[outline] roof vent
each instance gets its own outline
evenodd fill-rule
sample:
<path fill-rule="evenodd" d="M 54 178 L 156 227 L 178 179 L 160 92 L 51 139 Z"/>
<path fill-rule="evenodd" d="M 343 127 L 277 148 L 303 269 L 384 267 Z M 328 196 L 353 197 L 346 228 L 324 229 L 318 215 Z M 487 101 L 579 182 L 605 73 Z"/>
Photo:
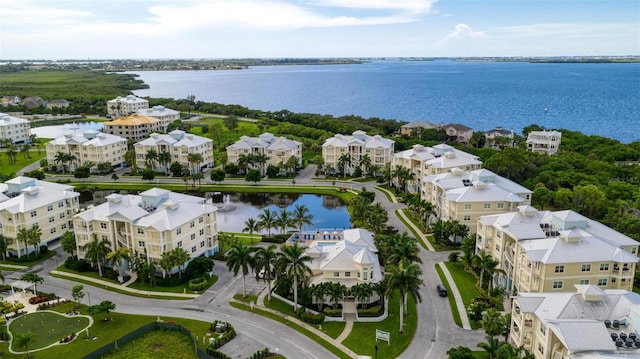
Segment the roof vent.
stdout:
<path fill-rule="evenodd" d="M 445 155 L 445 157 L 451 159 L 451 158 L 455 158 L 456 156 L 454 152 L 446 152 Z"/>

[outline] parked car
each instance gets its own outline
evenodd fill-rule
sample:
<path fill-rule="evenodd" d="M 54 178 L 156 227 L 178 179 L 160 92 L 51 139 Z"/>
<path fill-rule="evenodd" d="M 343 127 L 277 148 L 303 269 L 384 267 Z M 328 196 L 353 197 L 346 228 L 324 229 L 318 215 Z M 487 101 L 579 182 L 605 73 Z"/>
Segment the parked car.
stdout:
<path fill-rule="evenodd" d="M 438 284 L 436 287 L 439 294 L 439 296 L 444 297 L 448 296 L 447 295 L 447 288 L 442 284 Z"/>

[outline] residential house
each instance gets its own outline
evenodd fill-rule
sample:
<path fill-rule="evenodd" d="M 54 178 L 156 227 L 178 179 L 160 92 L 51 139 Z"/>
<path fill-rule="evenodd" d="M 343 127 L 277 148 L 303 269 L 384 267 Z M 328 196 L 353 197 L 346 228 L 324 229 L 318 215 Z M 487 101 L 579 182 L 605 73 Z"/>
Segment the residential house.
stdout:
<path fill-rule="evenodd" d="M 110 134 L 115 135 L 136 141 L 140 141 L 144 139 L 152 133 L 161 130 L 162 121 L 156 118 L 136 114 L 118 118 L 112 121 L 104 122 L 104 132 Z"/>
<path fill-rule="evenodd" d="M 23 99 L 20 103 L 29 109 L 30 109 L 42 106 L 42 107 L 46 107 L 48 102 L 44 100 L 40 97 L 36 96 L 31 96 L 33 97 L 28 97 Z"/>
<path fill-rule="evenodd" d="M 511 309 L 511 321 L 509 340 L 515 347 L 522 347 L 532 353 L 536 359 L 577 359 L 598 358 L 605 359 L 640 358 L 640 342 L 636 341 L 640 326 L 640 295 L 631 291 L 606 289 L 590 283 L 590 285 L 574 285 L 576 292 L 562 293 L 521 293 L 513 298 Z"/>
<path fill-rule="evenodd" d="M 515 135 L 513 130 L 507 130 L 501 127 L 497 127 L 493 129 L 485 132 L 485 147 L 489 147 L 500 150 L 504 149 L 506 147 L 513 147 L 514 143 Z"/>
<path fill-rule="evenodd" d="M 4 113 L 0 113 L 0 139 L 5 140 L 11 141 L 12 144 L 29 143 L 30 141 L 30 123 L 28 120 L 16 117 L 14 117 Z"/>
<path fill-rule="evenodd" d="M 295 158 L 295 162 L 298 168 L 302 166 L 302 143 L 297 141 L 288 139 L 284 137 L 277 137 L 270 133 L 266 132 L 257 137 L 242 136 L 238 141 L 231 145 L 226 147 L 227 153 L 227 162 L 233 164 L 239 165 L 241 156 L 258 155 L 263 155 L 267 157 L 267 161 L 263 164 L 262 168 L 273 166 L 283 168 L 283 165 L 287 163 L 291 157 Z M 255 165 L 261 166 L 259 163 Z"/>
<path fill-rule="evenodd" d="M 439 125 L 428 121 L 414 121 L 401 126 L 400 131 L 400 135 L 412 136 L 421 131 L 427 129 L 437 129 L 441 127 Z"/>
<path fill-rule="evenodd" d="M 413 178 L 407 184 L 407 190 L 411 193 L 419 193 L 422 185 L 424 176 L 446 173 L 455 168 L 460 168 L 466 171 L 469 171 L 481 168 L 482 163 L 477 156 L 458 150 L 451 146 L 445 144 L 441 144 L 431 147 L 427 147 L 420 145 L 415 145 L 410 149 L 393 154 L 391 167 L 393 171 L 400 166 L 410 169 L 413 174 Z M 398 185 L 398 180 L 396 177 L 393 184 Z"/>
<path fill-rule="evenodd" d="M 166 133 L 168 125 L 175 121 L 180 119 L 180 112 L 178 111 L 167 108 L 161 105 L 158 105 L 151 108 L 141 109 L 137 111 L 138 115 L 160 119 L 159 130 Z"/>
<path fill-rule="evenodd" d="M 191 259 L 204 255 L 210 256 L 218 252 L 216 206 L 207 203 L 205 198 L 176 193 L 156 187 L 136 195 L 110 194 L 107 198 L 107 202 L 94 207 L 90 207 L 73 217 L 79 258 L 85 258 L 84 246 L 95 238 L 109 241 L 111 249 L 128 248 L 133 255 L 155 263 L 159 262 L 163 254 L 177 248 L 182 248 L 189 253 Z"/>
<path fill-rule="evenodd" d="M 88 130 L 81 134 L 77 134 L 69 132 L 45 144 L 46 156 L 48 163 L 61 169 L 67 169 L 71 171 L 81 166 L 88 165 L 96 165 L 100 163 L 110 163 L 112 167 L 122 166 L 124 162 L 124 156 L 127 150 L 127 139 L 121 137 L 92 130 Z M 61 161 L 60 154 L 70 155 L 67 161 Z M 97 167 L 90 167 L 93 172 L 97 171 Z"/>
<path fill-rule="evenodd" d="M 139 98 L 133 95 L 129 95 L 125 97 L 118 96 L 117 98 L 107 101 L 107 109 L 108 115 L 115 117 L 119 117 L 126 116 L 137 113 L 141 109 L 149 109 L 149 101 L 145 99 Z"/>
<path fill-rule="evenodd" d="M 2 195 L 0 199 L 0 234 L 9 239 L 8 254 L 21 256 L 34 251 L 33 244 L 28 244 L 25 248 L 25 243 L 16 240 L 19 230 L 25 228 L 39 227 L 42 235 L 38 248 L 62 236 L 65 232 L 73 229 L 72 217 L 79 208 L 79 193 L 75 192 L 72 186 L 44 181 L 24 176 L 19 176 L 0 184 Z"/>
<path fill-rule="evenodd" d="M 454 168 L 450 172 L 424 177 L 422 185 L 421 199 L 432 203 L 434 212 L 437 217 L 445 221 L 450 220 L 455 220 L 468 226 L 471 234 L 475 234 L 478 218 L 485 215 L 506 213 L 516 211 L 519 206 L 531 204 L 532 191 L 512 181 L 485 169 L 470 171 L 464 171 L 459 168 Z"/>
<path fill-rule="evenodd" d="M 57 108 L 67 108 L 69 105 L 69 101 L 68 101 L 64 99 L 53 99 L 49 101 L 48 100 L 46 107 L 50 109 Z"/>
<path fill-rule="evenodd" d="M 553 155 L 558 151 L 561 141 L 562 133 L 554 130 L 550 131 L 542 130 L 544 131 L 531 131 L 528 135 L 526 143 L 527 143 L 527 149 L 540 154 Z"/>
<path fill-rule="evenodd" d="M 19 96 L 4 96 L 0 97 L 0 105 L 3 106 L 16 106 L 20 105 L 21 100 Z"/>
<path fill-rule="evenodd" d="M 146 139 L 134 144 L 134 148 L 136 157 L 136 165 L 140 168 L 151 166 L 154 170 L 167 172 L 172 163 L 179 163 L 185 168 L 189 168 L 192 173 L 198 172 L 204 168 L 212 168 L 214 165 L 213 141 L 207 138 L 190 134 L 180 130 L 175 130 L 167 134 L 163 134 L 153 133 Z M 162 162 L 161 157 L 163 152 L 169 153 L 170 157 L 170 162 Z M 159 156 L 155 159 L 150 159 L 146 157 L 151 149 Z M 200 154 L 202 158 L 199 163 L 192 162 L 194 154 Z"/>
<path fill-rule="evenodd" d="M 394 151 L 395 141 L 384 138 L 379 135 L 369 136 L 363 131 L 357 130 L 351 136 L 347 135 L 337 134 L 326 140 L 322 146 L 322 152 L 324 163 L 324 171 L 330 173 L 338 173 L 341 166 L 341 162 L 344 162 L 344 169 L 346 174 L 353 174 L 356 168 L 360 166 L 363 158 L 367 157 L 370 161 L 370 167 L 378 168 L 378 171 L 384 167 L 387 163 L 391 163 Z M 367 169 L 362 167 L 363 172 L 367 174 Z M 342 157 L 347 161 L 340 161 Z"/>
<path fill-rule="evenodd" d="M 540 211 L 528 205 L 518 207 L 517 212 L 484 216 L 478 218 L 476 244 L 476 252 L 485 251 L 498 261 L 497 273 L 494 277 L 495 284 L 504 288 L 509 292 L 565 292 L 577 285 L 595 284 L 602 288 L 632 290 L 637 261 L 638 242 L 600 223 L 569 210 L 552 212 L 548 211 Z"/>
<path fill-rule="evenodd" d="M 462 124 L 452 123 L 453 124 L 444 125 L 443 128 L 448 136 L 455 137 L 458 143 L 469 143 L 470 140 L 473 134 L 473 129 Z"/>

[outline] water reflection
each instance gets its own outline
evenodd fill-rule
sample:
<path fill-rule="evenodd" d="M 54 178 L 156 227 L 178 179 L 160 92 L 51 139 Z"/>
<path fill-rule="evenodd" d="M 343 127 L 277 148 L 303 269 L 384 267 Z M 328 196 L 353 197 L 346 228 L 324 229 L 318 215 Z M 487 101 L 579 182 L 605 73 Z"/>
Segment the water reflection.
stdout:
<path fill-rule="evenodd" d="M 303 230 L 308 230 L 342 229 L 351 227 L 349 214 L 345 203 L 339 197 L 324 195 L 302 194 L 243 193 L 230 193 L 210 192 L 205 194 L 207 199 L 219 207 L 218 216 L 218 227 L 220 231 L 241 232 L 247 219 L 252 217 L 257 219 L 264 209 L 268 208 L 273 212 L 279 212 L 284 209 L 292 212 L 296 205 L 305 205 L 313 216 L 313 226 L 305 226 Z M 134 191 L 105 191 L 81 191 L 80 202 L 82 208 L 91 204 L 98 205 L 106 202 L 105 197 L 112 193 L 129 194 L 138 194 Z"/>

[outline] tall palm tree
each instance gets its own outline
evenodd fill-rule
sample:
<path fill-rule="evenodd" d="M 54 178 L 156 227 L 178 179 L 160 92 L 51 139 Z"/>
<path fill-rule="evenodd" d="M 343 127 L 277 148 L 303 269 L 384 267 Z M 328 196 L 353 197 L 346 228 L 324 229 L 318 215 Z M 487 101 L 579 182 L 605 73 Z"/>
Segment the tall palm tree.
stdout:
<path fill-rule="evenodd" d="M 146 167 L 150 168 L 155 169 L 155 163 L 158 159 L 158 154 L 156 150 L 154 149 L 150 149 L 146 152 L 145 157 L 145 161 Z"/>
<path fill-rule="evenodd" d="M 397 166 L 393 171 L 393 177 L 395 177 L 398 181 L 400 188 L 403 192 L 406 192 L 406 186 L 407 182 L 413 180 L 414 178 L 414 173 L 409 168 L 402 166 Z"/>
<path fill-rule="evenodd" d="M 39 226 L 36 224 L 29 229 L 28 234 L 28 240 L 29 244 L 33 245 L 36 257 L 40 256 L 38 248 L 41 242 L 42 232 Z"/>
<path fill-rule="evenodd" d="M 419 290 L 423 283 L 421 276 L 422 272 L 420 268 L 417 264 L 406 261 L 401 261 L 397 266 L 391 265 L 387 265 L 385 269 L 387 273 L 385 277 L 386 285 L 386 295 L 389 296 L 395 292 L 400 294 L 399 303 L 400 301 L 400 327 L 399 332 L 404 333 L 403 325 L 404 327 L 403 318 L 407 315 L 406 310 L 408 306 L 408 295 L 412 295 L 417 301 L 421 302 L 421 297 Z"/>
<path fill-rule="evenodd" d="M 324 282 L 313 285 L 309 288 L 311 297 L 316 300 L 316 304 L 318 307 L 318 311 L 321 312 L 325 303 L 326 297 L 328 293 L 330 282 Z"/>
<path fill-rule="evenodd" d="M 256 164 L 260 167 L 261 174 L 264 175 L 265 171 L 265 167 L 264 166 L 270 158 L 263 153 L 258 153 L 254 155 L 253 154 L 253 159 Z"/>
<path fill-rule="evenodd" d="M 245 224 L 245 226 L 242 230 L 243 234 L 245 232 L 249 232 L 251 237 L 251 241 L 253 244 L 253 233 L 258 232 L 260 229 L 260 225 L 258 221 L 255 218 L 251 217 L 246 220 L 244 224 Z"/>
<path fill-rule="evenodd" d="M 293 278 L 294 304 L 294 312 L 297 311 L 298 304 L 298 282 L 305 282 L 312 274 L 311 270 L 306 264 L 313 259 L 309 256 L 304 254 L 305 249 L 297 245 L 297 243 L 292 246 L 284 245 L 281 247 L 281 251 L 279 255 L 277 268 L 279 269 L 279 275 L 283 274 L 290 278 Z"/>
<path fill-rule="evenodd" d="M 265 208 L 262 213 L 258 216 L 259 222 L 261 227 L 267 229 L 269 238 L 271 236 L 271 232 L 270 231 L 274 226 L 277 219 L 277 215 L 276 213 L 271 211 L 269 208 Z"/>
<path fill-rule="evenodd" d="M 111 251 L 111 246 L 110 242 L 106 239 L 99 240 L 97 234 L 93 232 L 92 236 L 92 240 L 84 246 L 85 253 L 85 257 L 89 259 L 92 264 L 96 264 L 98 267 L 98 272 L 100 277 L 102 277 L 102 265 L 105 261 L 106 257 Z"/>
<path fill-rule="evenodd" d="M 491 256 L 492 255 L 483 250 L 482 250 L 473 258 L 473 262 L 474 266 L 480 269 L 480 288 L 484 288 L 484 276 L 485 272 L 492 272 L 496 267 L 500 263 Z"/>
<path fill-rule="evenodd" d="M 6 253 L 11 243 L 12 239 L 4 236 L 5 235 L 0 234 L 0 255 L 2 256 L 2 260 L 6 260 Z"/>
<path fill-rule="evenodd" d="M 20 280 L 34 284 L 34 295 L 37 294 L 37 285 L 42 283 L 45 281 L 42 277 L 35 273 L 24 273 L 20 278 Z"/>
<path fill-rule="evenodd" d="M 495 359 L 496 357 L 496 353 L 502 344 L 499 339 L 489 335 L 487 335 L 486 337 L 485 335 L 486 342 L 482 342 L 477 344 L 478 347 L 482 349 L 486 352 L 488 353 L 488 359 Z"/>
<path fill-rule="evenodd" d="M 171 162 L 171 155 L 169 152 L 163 151 L 158 154 L 158 161 L 164 172 L 167 173 L 169 169 L 169 166 Z"/>
<path fill-rule="evenodd" d="M 183 271 L 183 267 L 186 262 L 189 261 L 190 257 L 189 253 L 181 247 L 177 247 L 171 251 L 171 256 L 175 265 L 178 266 L 179 274 L 179 278 L 181 278 L 181 275 Z"/>
<path fill-rule="evenodd" d="M 420 251 L 416 239 L 410 236 L 405 232 L 401 234 L 395 234 L 391 236 L 392 243 L 389 249 L 390 251 L 387 257 L 387 263 L 395 265 L 399 264 L 402 260 L 406 260 L 412 263 L 423 263 L 419 255 Z"/>
<path fill-rule="evenodd" d="M 365 174 L 369 174 L 371 167 L 372 162 L 370 157 L 368 154 L 364 154 L 361 158 L 360 161 L 360 165 L 364 168 L 365 172 Z"/>
<path fill-rule="evenodd" d="M 31 358 L 29 351 L 30 346 L 37 340 L 37 335 L 30 331 L 26 331 L 28 332 L 17 334 L 15 338 L 14 337 L 15 344 L 17 347 L 25 349 L 27 356 L 27 358 Z"/>
<path fill-rule="evenodd" d="M 346 293 L 346 286 L 343 284 L 335 282 L 330 282 L 329 288 L 327 293 L 332 304 L 334 309 L 336 308 L 339 303 L 344 297 Z"/>
<path fill-rule="evenodd" d="M 359 283 L 351 287 L 351 293 L 357 301 L 361 304 L 366 308 L 367 304 L 368 304 L 370 299 L 374 292 L 373 287 L 370 283 Z"/>
<path fill-rule="evenodd" d="M 388 220 L 388 215 L 386 210 L 380 203 L 376 203 L 371 206 L 368 212 L 368 216 L 367 220 L 369 226 L 375 234 L 382 232 Z"/>
<path fill-rule="evenodd" d="M 313 220 L 313 215 L 309 213 L 309 209 L 304 205 L 296 205 L 294 209 L 293 214 L 294 219 L 293 221 L 298 227 L 298 231 L 302 233 L 302 230 L 305 225 L 309 225 L 309 226 L 313 225 L 312 218 Z"/>
<path fill-rule="evenodd" d="M 28 228 L 20 228 L 16 236 L 16 240 L 19 244 L 20 242 L 24 243 L 25 252 L 28 256 L 28 244 L 30 236 L 30 232 Z M 18 248 L 19 257 L 20 255 L 20 249 Z"/>
<path fill-rule="evenodd" d="M 293 222 L 294 218 L 290 215 L 293 214 L 285 209 L 283 209 L 279 214 L 277 217 L 275 224 L 281 229 L 281 234 L 284 234 L 288 228 L 292 227 Z"/>
<path fill-rule="evenodd" d="M 197 153 L 191 153 L 187 155 L 187 159 L 190 164 L 192 174 L 195 173 L 200 172 L 200 164 L 203 160 L 203 156 L 201 154 Z"/>
<path fill-rule="evenodd" d="M 171 252 L 163 252 L 161 256 L 161 258 L 159 262 L 159 265 L 163 272 L 164 273 L 163 277 L 164 279 L 164 275 L 168 274 L 170 279 L 171 277 L 171 272 L 172 270 L 175 266 L 174 260 L 171 254 Z"/>
<path fill-rule="evenodd" d="M 131 249 L 122 247 L 121 247 L 107 254 L 106 259 L 111 262 L 116 268 L 118 273 L 122 274 L 121 271 L 121 265 L 124 260 L 129 261 L 130 259 Z"/>
<path fill-rule="evenodd" d="M 254 262 L 253 266 L 254 270 L 258 273 L 263 273 L 262 278 L 267 284 L 268 294 L 268 301 L 271 301 L 271 282 L 274 278 L 272 273 L 276 263 L 277 258 L 276 245 L 272 244 L 267 247 L 261 247 L 256 250 L 253 256 L 253 260 Z"/>
<path fill-rule="evenodd" d="M 250 270 L 253 266 L 254 263 L 252 254 L 256 249 L 243 244 L 239 243 L 231 247 L 227 253 L 227 262 L 226 262 L 228 269 L 234 273 L 234 276 L 237 276 L 239 271 L 242 271 L 243 291 L 243 297 L 246 298 L 247 297 L 246 288 L 246 283 L 245 279 Z"/>
<path fill-rule="evenodd" d="M 347 153 L 343 153 L 338 159 L 337 165 L 339 170 L 343 175 L 343 177 L 346 177 L 346 171 L 347 167 L 351 164 L 351 158 L 349 154 Z"/>

